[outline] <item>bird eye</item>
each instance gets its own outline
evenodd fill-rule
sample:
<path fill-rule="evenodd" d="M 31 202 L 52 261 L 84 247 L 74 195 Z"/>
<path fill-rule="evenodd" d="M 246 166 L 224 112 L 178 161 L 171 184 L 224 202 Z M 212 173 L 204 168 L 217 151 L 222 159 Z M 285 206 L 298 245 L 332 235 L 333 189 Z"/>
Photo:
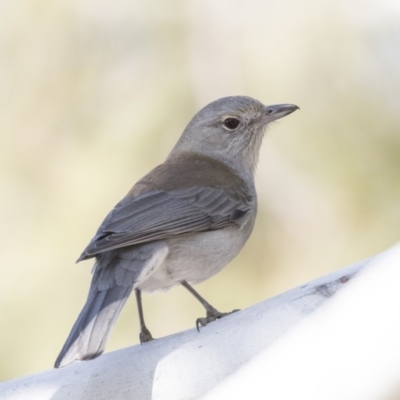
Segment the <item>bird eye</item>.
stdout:
<path fill-rule="evenodd" d="M 223 122 L 223 124 L 226 129 L 230 131 L 233 131 L 237 129 L 240 124 L 240 120 L 236 118 L 231 117 L 227 117 Z"/>

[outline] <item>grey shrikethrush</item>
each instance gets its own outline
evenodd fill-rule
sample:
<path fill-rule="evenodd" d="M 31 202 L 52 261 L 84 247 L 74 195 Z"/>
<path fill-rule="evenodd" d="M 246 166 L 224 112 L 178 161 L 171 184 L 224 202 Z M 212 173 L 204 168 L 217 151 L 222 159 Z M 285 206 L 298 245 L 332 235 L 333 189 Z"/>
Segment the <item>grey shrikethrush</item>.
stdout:
<path fill-rule="evenodd" d="M 257 210 L 257 199 L 254 181 L 254 174 L 265 129 L 268 124 L 295 111 L 299 107 L 291 104 L 266 106 L 251 97 L 235 96 L 220 99 L 209 104 L 195 115 L 164 162 L 151 171 L 135 184 L 129 192 L 106 217 L 94 237 L 83 252 L 78 261 L 95 258 L 92 280 L 87 300 L 64 345 L 55 363 L 56 368 L 65 366 L 77 360 L 93 359 L 102 353 L 111 329 L 131 292 L 135 290 L 141 328 L 140 339 L 142 343 L 153 339 L 144 322 L 141 300 L 141 292 L 165 289 L 181 284 L 199 300 L 206 309 L 206 316 L 195 321 L 198 327 L 225 316 L 214 308 L 189 285 L 202 282 L 220 271 L 239 253 L 252 232 Z"/>

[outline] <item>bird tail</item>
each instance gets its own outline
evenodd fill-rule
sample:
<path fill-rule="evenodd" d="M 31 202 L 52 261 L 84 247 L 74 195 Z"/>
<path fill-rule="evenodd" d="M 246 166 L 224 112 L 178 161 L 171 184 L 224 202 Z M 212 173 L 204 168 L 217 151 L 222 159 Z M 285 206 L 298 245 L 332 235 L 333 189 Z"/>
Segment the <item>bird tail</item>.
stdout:
<path fill-rule="evenodd" d="M 72 329 L 55 363 L 55 368 L 63 367 L 77 360 L 84 360 L 96 358 L 103 353 L 108 336 L 120 312 L 132 290 L 133 286 L 122 286 L 116 285 L 101 291 L 93 281 L 92 286 L 86 303 Z"/>

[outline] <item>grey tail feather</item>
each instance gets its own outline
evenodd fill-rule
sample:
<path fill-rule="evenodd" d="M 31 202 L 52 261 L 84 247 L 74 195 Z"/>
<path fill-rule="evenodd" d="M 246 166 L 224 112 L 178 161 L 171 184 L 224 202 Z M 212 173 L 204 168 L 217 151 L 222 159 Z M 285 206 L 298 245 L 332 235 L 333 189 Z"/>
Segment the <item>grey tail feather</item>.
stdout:
<path fill-rule="evenodd" d="M 86 303 L 72 329 L 55 363 L 55 368 L 63 367 L 77 360 L 84 360 L 96 358 L 104 351 L 105 345 L 110 332 L 120 312 L 132 290 L 132 286 L 125 287 L 121 286 L 115 286 L 111 288 L 103 291 L 97 290 L 91 291 Z"/>

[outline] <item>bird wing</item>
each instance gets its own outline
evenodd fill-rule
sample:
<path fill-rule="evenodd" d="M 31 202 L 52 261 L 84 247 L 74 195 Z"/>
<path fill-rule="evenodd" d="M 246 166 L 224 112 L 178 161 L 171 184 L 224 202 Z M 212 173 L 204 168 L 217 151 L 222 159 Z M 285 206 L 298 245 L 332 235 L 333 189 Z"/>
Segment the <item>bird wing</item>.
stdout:
<path fill-rule="evenodd" d="M 253 203 L 251 195 L 246 191 L 233 191 L 229 188 L 215 187 L 194 186 L 173 190 L 152 190 L 136 196 L 127 196 L 113 209 L 105 219 L 98 231 L 83 253 L 78 261 L 92 257 L 97 254 L 109 250 L 172 237 L 174 236 L 223 228 L 235 224 L 240 226 L 246 220 L 246 216 Z"/>

